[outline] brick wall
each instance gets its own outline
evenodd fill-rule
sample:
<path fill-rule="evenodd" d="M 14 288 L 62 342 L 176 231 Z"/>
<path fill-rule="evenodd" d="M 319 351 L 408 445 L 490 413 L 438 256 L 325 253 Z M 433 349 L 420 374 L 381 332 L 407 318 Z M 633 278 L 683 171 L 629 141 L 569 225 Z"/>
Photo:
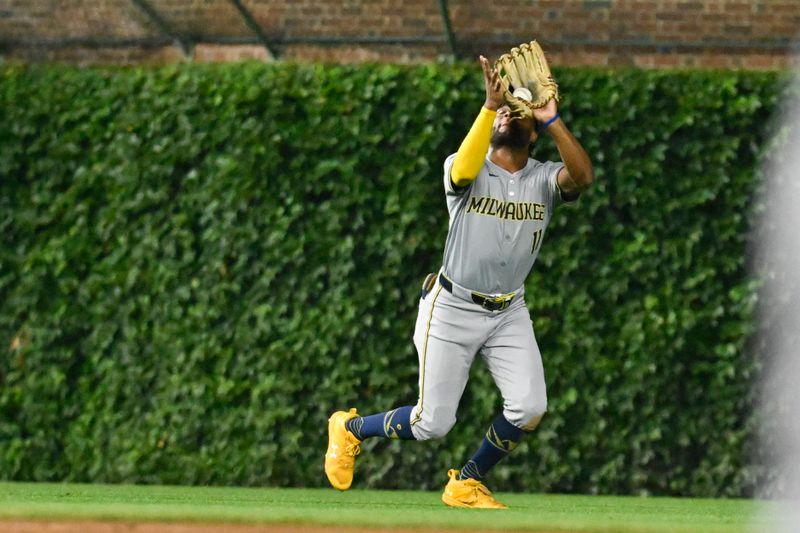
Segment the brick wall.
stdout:
<path fill-rule="evenodd" d="M 161 20 L 155 21 L 141 5 L 141 0 L 0 0 L 0 54 L 7 60 L 37 61 L 54 60 L 83 64 L 104 63 L 170 62 L 178 60 L 213 61 L 282 59 L 347 62 L 384 61 L 408 63 L 429 61 L 448 56 L 451 50 L 438 0 L 240 0 L 268 43 L 266 48 L 231 0 L 146 0 Z M 790 49 L 800 33 L 800 0 L 447 0 L 458 56 L 470 59 L 480 53 L 494 57 L 521 42 L 537 37 L 555 65 L 732 68 L 781 68 L 791 64 Z"/>

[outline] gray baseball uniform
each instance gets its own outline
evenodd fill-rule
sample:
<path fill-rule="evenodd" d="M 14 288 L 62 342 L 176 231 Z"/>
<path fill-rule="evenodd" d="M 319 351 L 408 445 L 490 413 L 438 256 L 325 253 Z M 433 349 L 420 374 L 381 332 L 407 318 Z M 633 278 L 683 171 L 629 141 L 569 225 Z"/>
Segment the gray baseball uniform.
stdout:
<path fill-rule="evenodd" d="M 442 437 L 454 425 L 456 409 L 467 382 L 470 367 L 477 352 L 481 352 L 504 401 L 504 415 L 508 421 L 522 429 L 533 429 L 546 410 L 546 389 L 541 358 L 524 298 L 524 282 L 535 261 L 554 207 L 563 201 L 555 179 L 563 164 L 529 159 L 525 168 L 512 174 L 490 161 L 487 157 L 476 179 L 464 189 L 455 190 L 449 177 L 455 153 L 446 159 L 444 166 L 444 183 L 449 214 L 449 230 L 445 246 L 443 266 L 435 285 L 420 301 L 414 337 L 420 364 L 419 399 L 411 414 L 412 432 L 417 440 Z"/>

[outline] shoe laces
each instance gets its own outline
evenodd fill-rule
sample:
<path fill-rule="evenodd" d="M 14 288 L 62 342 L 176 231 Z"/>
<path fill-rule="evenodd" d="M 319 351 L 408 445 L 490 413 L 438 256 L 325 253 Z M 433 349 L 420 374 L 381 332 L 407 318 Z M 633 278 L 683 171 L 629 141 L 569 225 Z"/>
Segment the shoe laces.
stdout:
<path fill-rule="evenodd" d="M 491 496 L 493 494 L 492 493 L 484 484 L 479 482 L 476 486 L 475 489 L 480 492 L 487 496 Z"/>
<path fill-rule="evenodd" d="M 482 482 L 475 479 L 470 478 L 470 479 L 465 480 L 467 485 L 471 487 L 476 497 L 477 497 L 479 492 L 487 496 L 491 497 L 492 493 Z"/>
<path fill-rule="evenodd" d="M 360 448 L 359 444 L 353 443 L 348 443 L 345 447 L 345 455 L 349 456 L 354 457 L 360 454 Z"/>
<path fill-rule="evenodd" d="M 477 480 L 471 479 L 468 481 L 468 485 L 472 488 L 474 496 L 477 498 L 482 494 L 489 497 L 492 497 L 492 492 L 481 482 Z"/>

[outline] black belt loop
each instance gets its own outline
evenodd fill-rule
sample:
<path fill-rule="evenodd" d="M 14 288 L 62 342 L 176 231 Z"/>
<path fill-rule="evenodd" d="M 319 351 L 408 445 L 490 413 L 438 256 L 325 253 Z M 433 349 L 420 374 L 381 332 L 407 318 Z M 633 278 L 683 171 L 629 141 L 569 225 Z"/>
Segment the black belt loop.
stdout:
<path fill-rule="evenodd" d="M 443 288 L 444 288 L 449 292 L 452 294 L 453 290 L 453 286 L 449 279 L 446 278 L 443 273 L 440 272 L 439 277 L 439 281 Z"/>

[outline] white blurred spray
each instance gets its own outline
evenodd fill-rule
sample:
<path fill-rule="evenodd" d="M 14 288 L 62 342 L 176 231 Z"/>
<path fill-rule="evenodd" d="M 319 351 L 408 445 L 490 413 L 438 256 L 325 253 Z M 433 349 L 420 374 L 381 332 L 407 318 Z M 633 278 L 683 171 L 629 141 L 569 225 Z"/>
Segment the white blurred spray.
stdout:
<path fill-rule="evenodd" d="M 762 416 L 760 432 L 760 451 L 770 474 L 759 489 L 761 495 L 781 501 L 776 505 L 766 505 L 763 513 L 771 513 L 768 523 L 776 524 L 775 533 L 800 533 L 800 72 L 796 72 L 789 98 L 783 102 L 773 129 L 772 150 L 763 169 L 768 182 L 764 198 L 765 210 L 758 233 L 758 275 L 766 277 L 760 300 L 760 358 L 764 363 L 760 403 Z"/>

